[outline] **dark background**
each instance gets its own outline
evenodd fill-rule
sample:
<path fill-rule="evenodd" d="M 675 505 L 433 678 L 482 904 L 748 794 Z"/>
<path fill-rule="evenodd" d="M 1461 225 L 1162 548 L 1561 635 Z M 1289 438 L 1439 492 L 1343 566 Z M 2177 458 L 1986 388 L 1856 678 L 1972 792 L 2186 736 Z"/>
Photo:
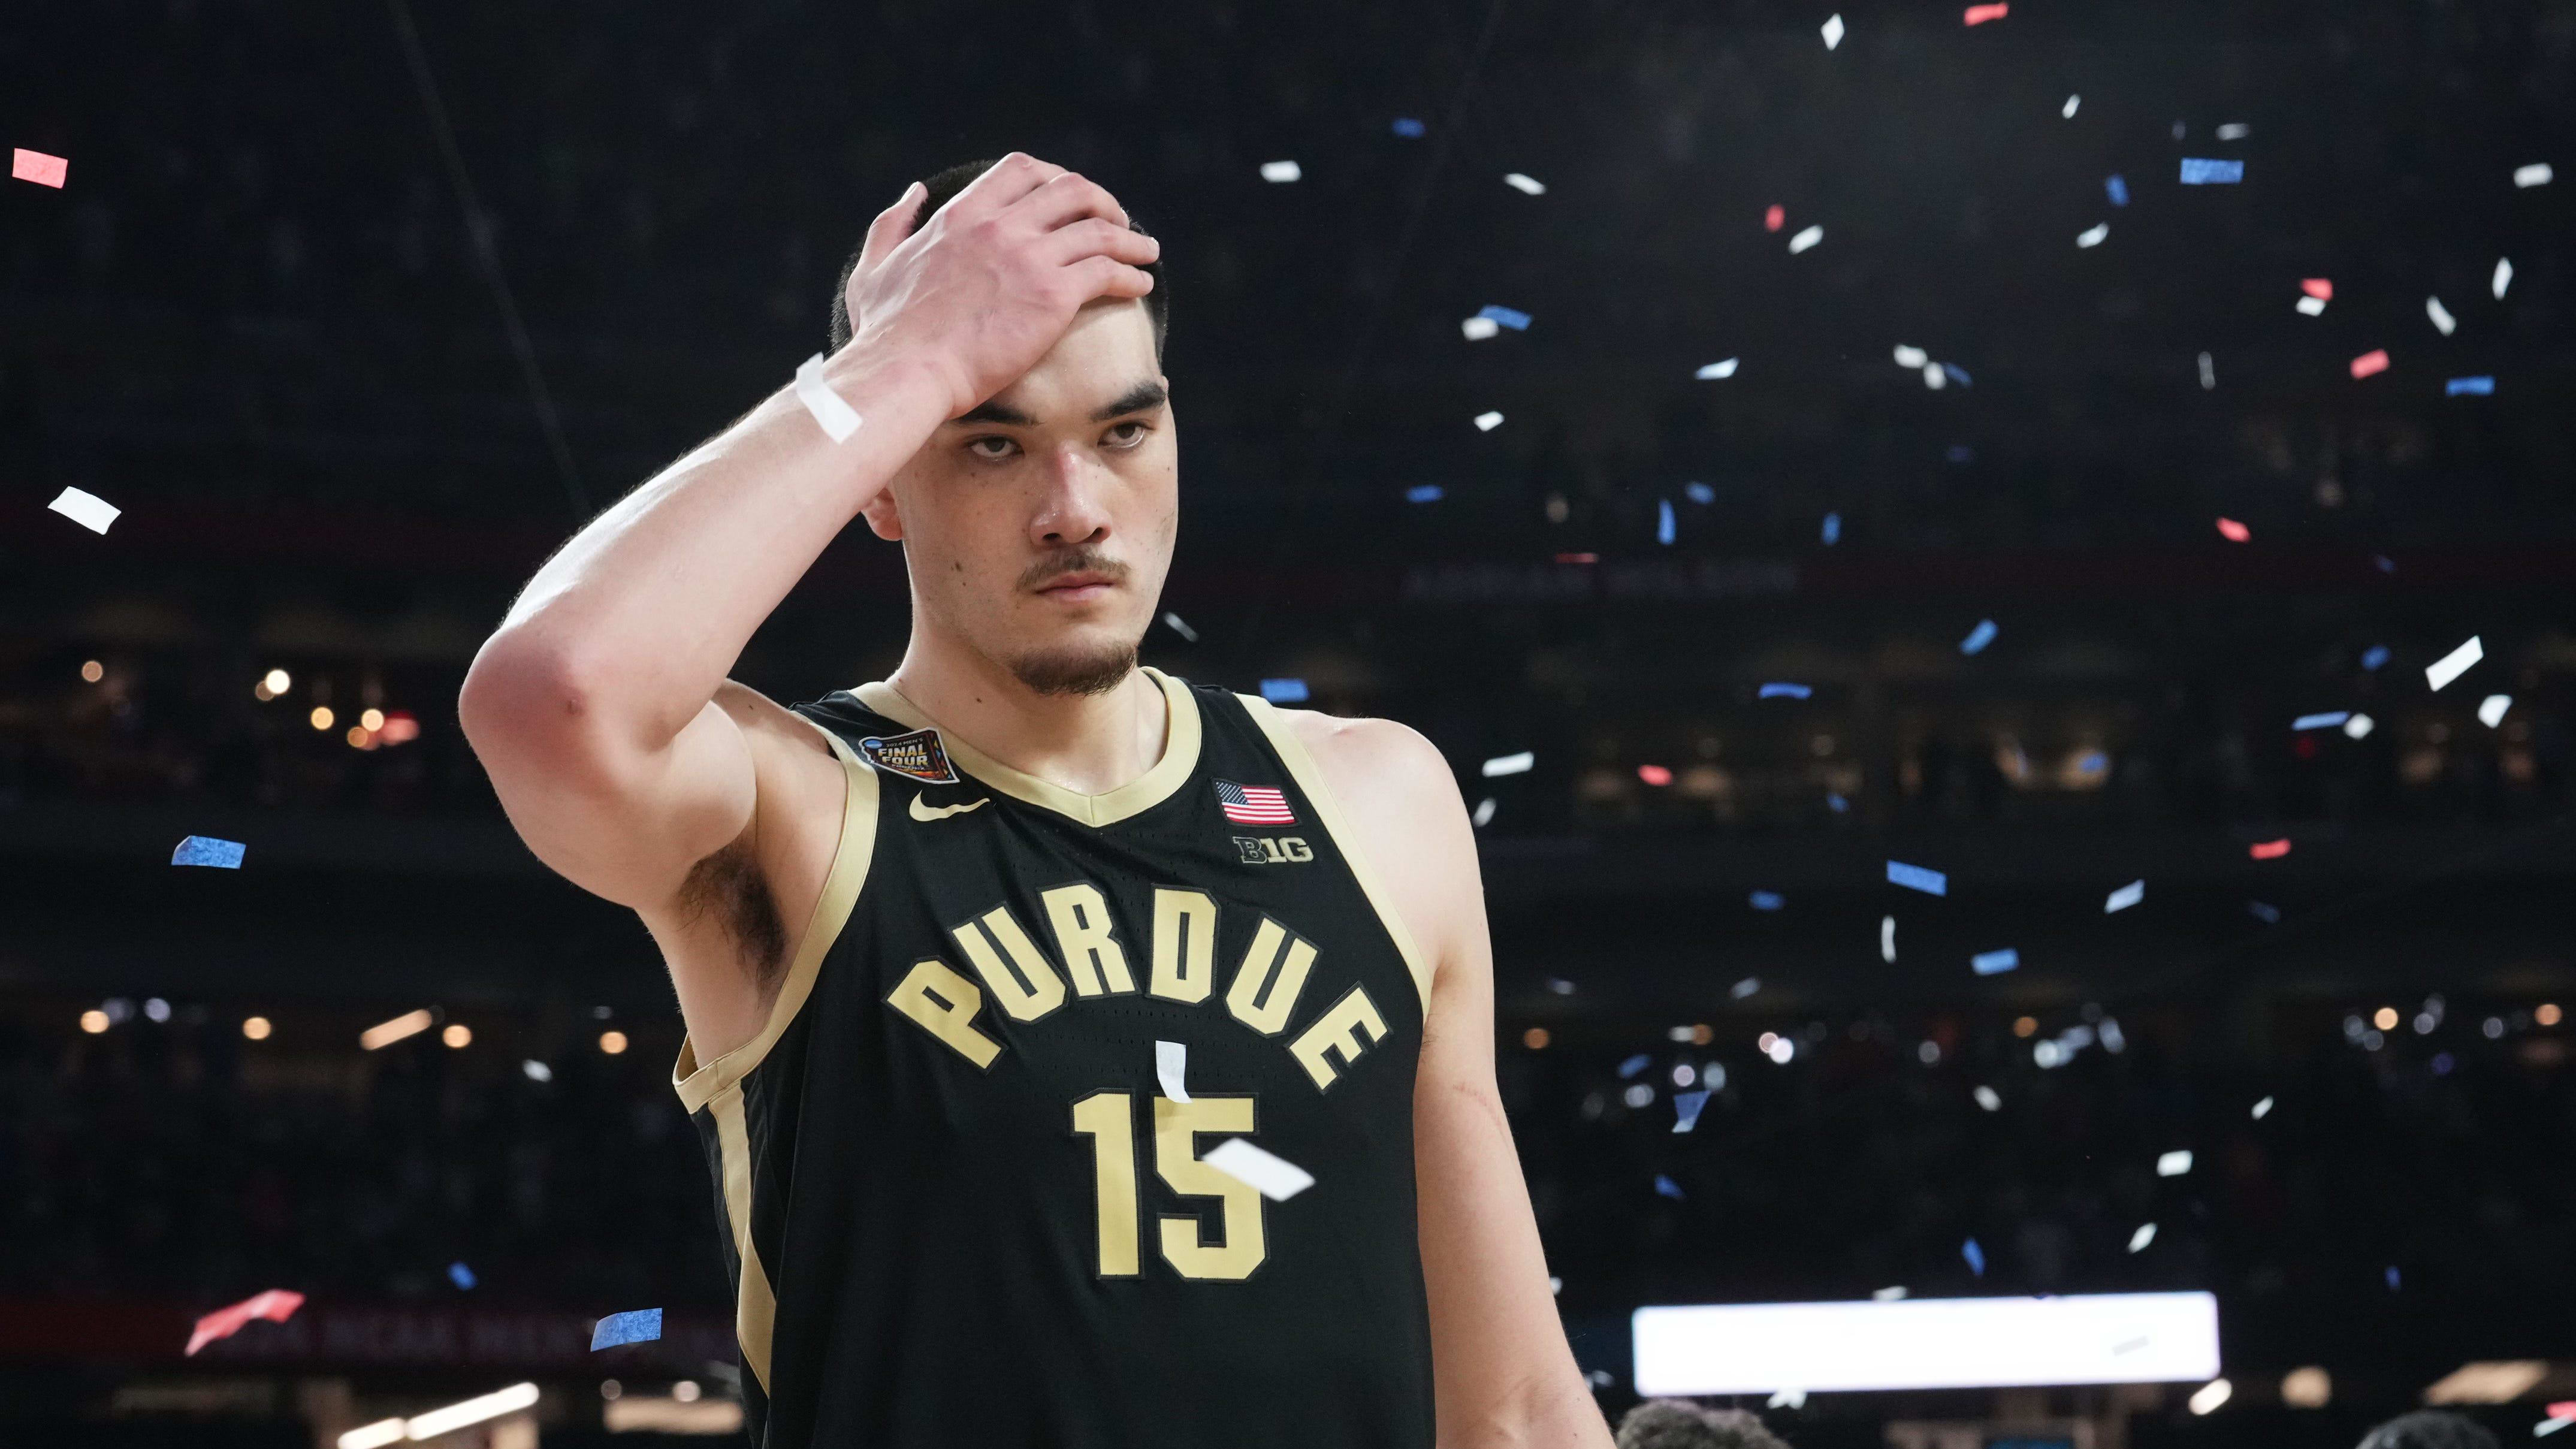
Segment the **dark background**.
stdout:
<path fill-rule="evenodd" d="M 666 1077 L 678 1027 L 658 961 L 632 919 L 549 878 L 513 841 L 453 720 L 461 672 L 521 579 L 585 517 L 748 408 L 820 345 L 837 265 L 907 180 L 1019 148 L 1101 179 L 1164 241 L 1186 526 L 1151 663 L 1206 683 L 1305 680 L 1316 707 L 1406 720 L 1447 751 L 1483 827 L 1507 1093 L 1578 1354 L 1626 1404 L 1625 1313 L 1639 1303 L 2192 1287 L 2219 1294 L 2236 1408 L 2143 1417 L 2138 1443 L 2340 1443 L 2466 1358 L 2576 1356 L 2576 1083 L 2569 1074 L 2576 669 L 2566 186 L 2514 187 L 2514 167 L 2568 154 L 2576 4 L 2051 4 L 1968 29 L 1956 5 L 1852 3 L 1828 52 L 1822 3 L 812 5 L 312 6 L 172 0 L 25 8 L 0 21 L 0 141 L 70 158 L 69 186 L 0 185 L 0 1283 L 21 1318 L 145 1302 L 185 1316 L 279 1285 L 338 1302 L 452 1307 L 447 1263 L 473 1263 L 480 1302 L 591 1315 L 652 1302 L 724 1313 L 710 1189 Z M 886 672 L 906 627 L 899 557 L 854 529 L 753 642 L 737 676 L 785 700 Z M 0 1377 L 0 1421 L 91 1412 L 176 1343 L 78 1353 L 21 1342 Z M 1876 1441 L 1872 1400 L 1773 1415 L 1801 1445 Z M 360 1027 L 423 1004 L 474 1035 L 359 1053 Z M 2335 1410 L 2283 1418 L 2258 1387 L 2305 1363 L 2336 1374 Z M 245 841 L 238 875 L 165 864 L 183 834 Z M 44 510 L 69 485 L 126 510 L 103 538 Z M 1677 1075 L 1725 1077 L 1693 1135 L 1671 1133 Z M 1490 303 L 1531 313 L 1529 329 L 1470 343 L 1458 322 Z M 2474 634 L 2486 661 L 2437 694 L 2422 669 Z M 2182 156 L 2243 159 L 2243 185 L 2181 187 Z M 1890 857 L 1947 871 L 1940 900 L 1885 884 Z M 345 732 L 368 708 L 416 716 L 416 741 Z M 2367 711 L 2367 738 L 2289 726 L 2325 710 Z M 1941 390 L 1889 359 L 1904 344 L 1959 370 Z M 2334 282 L 2322 317 L 2295 313 L 2302 278 Z M 1487 781 L 1481 761 L 1524 749 L 1535 770 Z M 1968 957 L 2006 946 L 2021 968 L 1981 979 Z M 2105 893 L 2143 877 L 2144 904 L 2106 917 Z"/>

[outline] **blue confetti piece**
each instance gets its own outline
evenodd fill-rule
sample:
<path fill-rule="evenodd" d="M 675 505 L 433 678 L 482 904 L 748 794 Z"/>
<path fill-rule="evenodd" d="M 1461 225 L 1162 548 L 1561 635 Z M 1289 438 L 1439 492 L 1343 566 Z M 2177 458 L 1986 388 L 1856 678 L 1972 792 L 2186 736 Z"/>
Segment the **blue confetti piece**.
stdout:
<path fill-rule="evenodd" d="M 1972 378 L 1963 368 L 1945 361 L 1939 365 L 1949 381 L 1964 388 L 1973 386 Z M 1956 454 L 1965 450 L 1953 448 L 1952 453 Z M 1966 461 L 1965 458 L 1954 457 L 1953 461 Z"/>
<path fill-rule="evenodd" d="M 1306 701 L 1311 697 L 1307 682 L 1298 678 L 1280 678 L 1276 679 L 1264 679 L 1259 682 L 1259 692 L 1266 701 L 1273 703 L 1297 703 Z"/>
<path fill-rule="evenodd" d="M 2235 184 L 2242 182 L 2244 171 L 2244 161 L 2186 157 L 2180 162 L 2180 183 L 2186 185 Z"/>
<path fill-rule="evenodd" d="M 1421 120 L 1409 117 L 1399 117 L 1394 119 L 1392 129 L 1396 136 L 1409 139 L 1422 138 L 1426 133 L 1426 126 Z"/>
<path fill-rule="evenodd" d="M 1654 1180 L 1655 1190 L 1659 1195 L 1676 1200 L 1682 1200 L 1684 1196 L 1683 1190 L 1668 1175 L 1658 1173 Z"/>
<path fill-rule="evenodd" d="M 1424 504 L 1439 501 L 1444 495 L 1444 489 L 1438 484 L 1423 484 L 1410 487 L 1405 491 L 1404 497 L 1409 503 Z"/>
<path fill-rule="evenodd" d="M 245 844 L 214 838 L 191 835 L 183 839 L 175 849 L 171 861 L 174 866 L 197 866 L 232 869 L 241 868 L 246 849 Z"/>
<path fill-rule="evenodd" d="M 1983 1249 L 1972 1235 L 1964 1243 L 1961 1251 L 1963 1259 L 1970 1267 L 1974 1275 L 1982 1278 L 1986 1265 L 1986 1261 Z"/>
<path fill-rule="evenodd" d="M 1845 813 L 1850 809 L 1849 801 L 1839 793 L 1829 793 L 1827 800 L 1829 807 L 1836 813 Z"/>
<path fill-rule="evenodd" d="M 1632 1078 L 1647 1069 L 1651 1064 L 1651 1055 L 1640 1053 L 1631 1056 L 1622 1061 L 1618 1068 L 1618 1075 L 1622 1080 Z"/>
<path fill-rule="evenodd" d="M 2385 646 L 2374 645 L 2365 651 L 2360 660 L 2365 670 L 2374 672 L 2386 665 L 2391 657 L 2391 651 Z"/>
<path fill-rule="evenodd" d="M 448 1278 L 461 1290 L 473 1290 L 477 1285 L 477 1277 L 464 1262 L 458 1261 L 450 1264 L 447 1270 Z"/>
<path fill-rule="evenodd" d="M 1946 875 L 1941 872 L 1892 860 L 1886 864 L 1887 880 L 1891 883 L 1936 896 L 1946 896 Z"/>
<path fill-rule="evenodd" d="M 2105 188 L 2109 201 L 2116 207 L 2124 207 L 2130 203 L 2129 189 L 2123 177 L 2115 172 L 2106 179 Z"/>
<path fill-rule="evenodd" d="M 1974 460 L 1974 449 L 1967 445 L 1951 445 L 1945 452 L 1946 460 L 1954 464 L 1967 464 Z"/>
<path fill-rule="evenodd" d="M 1676 521 L 1674 511 L 1669 499 L 1658 499 L 1657 542 L 1669 546 L 1676 540 Z"/>
<path fill-rule="evenodd" d="M 1974 655 L 1979 653 L 1997 637 L 1998 627 L 1990 618 L 1980 621 L 1958 647 L 1963 655 Z"/>
<path fill-rule="evenodd" d="M 2446 396 L 2475 395 L 2483 396 L 2494 394 L 2496 380 L 2491 376 L 2468 376 L 2449 379 L 2446 385 Z"/>
<path fill-rule="evenodd" d="M 2108 757 L 2103 751 L 2091 750 L 2078 757 L 2078 770 L 2087 774 L 2100 773 L 2108 769 Z"/>
<path fill-rule="evenodd" d="M 2281 917 L 2281 912 L 2277 907 L 2258 901 L 2248 901 L 2249 912 L 2259 919 L 2269 924 L 2277 924 Z"/>
<path fill-rule="evenodd" d="M 1749 902 L 1753 909 L 1766 912 L 1781 910 L 1785 904 L 1785 899 L 1780 893 L 1766 890 L 1757 890 L 1750 893 Z"/>
<path fill-rule="evenodd" d="M 1821 532 L 1822 542 L 1828 546 L 1837 544 L 1841 535 L 1842 527 L 1842 520 L 1839 512 L 1830 512 L 1824 516 Z"/>
<path fill-rule="evenodd" d="M 1712 1093 L 1708 1088 L 1687 1092 L 1677 1093 L 1674 1098 L 1677 1115 L 1675 1125 L 1671 1130 L 1676 1133 L 1692 1132 Z"/>
<path fill-rule="evenodd" d="M 2329 711 L 2302 715 L 2294 719 L 2292 727 L 2294 731 L 2300 731 L 2341 726 L 2350 718 L 2350 711 Z"/>
<path fill-rule="evenodd" d="M 1529 314 L 1515 309 L 1496 305 L 1489 305 L 1480 309 L 1476 316 L 1495 322 L 1502 327 L 1514 330 L 1527 330 L 1532 319 Z"/>
<path fill-rule="evenodd" d="M 1982 976 L 2006 973 L 2016 970 L 2020 964 L 2017 950 L 2009 948 L 1975 954 L 1971 962 L 1975 974 Z"/>
<path fill-rule="evenodd" d="M 2384 1279 L 2388 1290 L 2392 1292 L 2398 1291 L 2401 1282 L 2399 1270 L 2396 1266 L 2392 1265 L 2385 1269 Z"/>
<path fill-rule="evenodd" d="M 1774 682 L 1761 685 L 1757 696 L 1762 699 L 1782 698 L 1809 699 L 1813 692 L 1810 686 L 1796 683 Z"/>
<path fill-rule="evenodd" d="M 1703 482 L 1690 482 L 1685 485 L 1685 494 L 1692 502 L 1703 505 L 1713 503 L 1715 496 L 1715 491 L 1711 486 Z"/>
<path fill-rule="evenodd" d="M 591 1346 L 592 1351 L 622 1344 L 660 1340 L 663 1327 L 663 1310 L 659 1307 L 611 1314 L 599 1320 L 595 1328 Z"/>

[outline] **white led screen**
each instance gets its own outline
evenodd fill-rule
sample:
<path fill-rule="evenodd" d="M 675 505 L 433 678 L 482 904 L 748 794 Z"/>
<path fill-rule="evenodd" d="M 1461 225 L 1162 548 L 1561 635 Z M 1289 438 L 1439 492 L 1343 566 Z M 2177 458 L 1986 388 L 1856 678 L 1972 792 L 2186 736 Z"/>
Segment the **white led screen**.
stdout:
<path fill-rule="evenodd" d="M 1646 1396 L 1764 1393 L 1791 1387 L 1811 1392 L 2206 1381 L 2220 1372 L 2216 1302 L 2207 1292 L 1647 1307 L 1633 1314 L 1635 1391 Z"/>

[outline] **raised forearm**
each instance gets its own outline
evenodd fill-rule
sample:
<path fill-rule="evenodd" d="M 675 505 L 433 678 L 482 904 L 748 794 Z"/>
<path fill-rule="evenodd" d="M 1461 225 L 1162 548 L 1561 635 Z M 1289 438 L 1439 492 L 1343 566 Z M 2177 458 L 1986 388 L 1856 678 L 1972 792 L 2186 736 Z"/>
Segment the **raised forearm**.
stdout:
<path fill-rule="evenodd" d="M 596 518 L 539 570 L 484 650 L 468 688 L 469 715 L 478 687 L 522 710 L 549 705 L 619 745 L 658 750 L 704 708 L 752 634 L 824 549 L 943 422 L 947 391 L 929 369 L 901 353 L 860 342 L 825 360 L 825 380 L 864 420 L 857 433 L 835 444 L 787 386 Z"/>

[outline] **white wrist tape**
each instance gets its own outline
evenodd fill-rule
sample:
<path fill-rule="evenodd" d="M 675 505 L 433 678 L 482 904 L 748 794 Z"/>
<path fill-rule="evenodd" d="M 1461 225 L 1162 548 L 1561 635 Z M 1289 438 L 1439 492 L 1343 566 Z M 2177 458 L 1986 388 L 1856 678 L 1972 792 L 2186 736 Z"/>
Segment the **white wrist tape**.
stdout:
<path fill-rule="evenodd" d="M 823 376 L 823 355 L 818 353 L 801 364 L 796 371 L 794 389 L 799 400 L 835 444 L 844 442 L 860 428 L 863 418 L 829 387 Z"/>

